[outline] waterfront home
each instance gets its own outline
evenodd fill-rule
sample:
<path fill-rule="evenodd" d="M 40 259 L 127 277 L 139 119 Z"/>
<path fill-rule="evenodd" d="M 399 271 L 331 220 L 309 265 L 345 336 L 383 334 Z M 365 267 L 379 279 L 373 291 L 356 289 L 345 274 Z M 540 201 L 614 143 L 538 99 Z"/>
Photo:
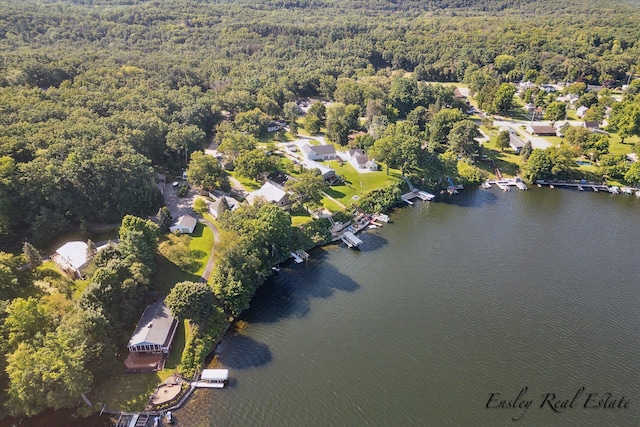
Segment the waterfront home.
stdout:
<path fill-rule="evenodd" d="M 126 371 L 133 372 L 145 372 L 162 370 L 164 367 L 164 362 L 170 351 L 178 325 L 178 321 L 174 318 L 169 309 L 162 300 L 154 303 L 147 307 L 142 316 L 128 344 L 129 355 L 125 361 Z"/>
<path fill-rule="evenodd" d="M 262 198 L 269 202 L 273 203 L 280 207 L 284 208 L 289 205 L 289 194 L 282 189 L 267 181 L 261 188 L 248 194 L 246 198 L 247 202 L 252 204 L 258 199 Z"/>
<path fill-rule="evenodd" d="M 364 169 L 372 171 L 378 171 L 378 166 L 374 161 L 369 159 L 367 155 L 360 149 L 351 149 L 347 152 L 350 164 L 357 170 L 360 169 Z"/>

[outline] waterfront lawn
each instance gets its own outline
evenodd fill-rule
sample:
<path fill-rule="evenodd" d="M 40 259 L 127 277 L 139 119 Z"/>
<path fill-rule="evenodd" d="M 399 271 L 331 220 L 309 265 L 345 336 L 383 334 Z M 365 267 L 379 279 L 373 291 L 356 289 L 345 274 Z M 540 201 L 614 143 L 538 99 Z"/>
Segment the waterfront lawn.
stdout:
<path fill-rule="evenodd" d="M 509 148 L 504 151 L 502 151 L 496 147 L 494 139 L 493 139 L 483 144 L 482 154 L 495 161 L 495 165 L 500 169 L 502 176 L 516 176 L 522 165 L 522 157 Z M 495 171 L 489 162 L 477 162 L 476 165 L 477 166 L 488 173 L 495 178 Z"/>
<path fill-rule="evenodd" d="M 303 210 L 298 210 L 296 211 L 291 211 L 290 213 L 292 224 L 294 227 L 302 225 L 307 223 L 313 220 L 311 216 L 307 211 Z"/>
<path fill-rule="evenodd" d="M 192 281 L 197 282 L 200 278 L 200 270 L 204 270 L 208 257 L 213 246 L 213 233 L 206 227 L 208 234 L 194 239 L 186 235 L 177 236 L 172 234 L 161 236 L 158 253 L 156 256 L 156 270 L 152 284 L 153 288 L 162 296 L 167 295 L 176 283 L 184 281 Z M 198 259 L 192 259 L 192 255 L 196 255 Z M 204 250 L 200 248 L 207 247 L 210 249 Z M 204 227 L 201 223 L 197 227 Z"/>
<path fill-rule="evenodd" d="M 609 141 L 610 141 L 609 152 L 612 154 L 628 154 L 633 152 L 633 146 L 638 143 L 640 143 L 640 138 L 636 136 L 626 138 L 623 144 L 619 135 L 611 133 L 608 135 L 610 136 Z"/>
<path fill-rule="evenodd" d="M 170 355 L 165 365 L 165 369 L 159 372 L 139 373 L 123 373 L 124 361 L 128 353 L 126 347 L 118 359 L 118 364 L 111 376 L 103 381 L 94 385 L 94 389 L 88 396 L 93 403 L 106 403 L 108 409 L 133 412 L 143 411 L 151 396 L 155 391 L 157 386 L 168 378 L 175 372 L 184 349 L 189 328 L 184 322 L 180 320 Z"/>
<path fill-rule="evenodd" d="M 336 170 L 336 174 L 344 179 L 344 184 L 331 186 L 327 194 L 336 199 L 343 204 L 348 206 L 364 195 L 373 190 L 384 187 L 388 182 L 397 181 L 400 177 L 399 171 L 390 170 L 390 175 L 386 175 L 386 167 L 380 164 L 380 170 L 376 172 L 360 173 L 353 168 L 350 163 L 344 163 L 341 167 L 337 161 L 327 162 L 328 166 Z"/>

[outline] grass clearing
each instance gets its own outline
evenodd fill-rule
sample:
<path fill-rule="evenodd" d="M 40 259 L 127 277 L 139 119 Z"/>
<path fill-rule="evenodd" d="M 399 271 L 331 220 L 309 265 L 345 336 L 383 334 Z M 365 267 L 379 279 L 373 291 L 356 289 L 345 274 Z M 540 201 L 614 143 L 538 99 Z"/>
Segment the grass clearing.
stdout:
<path fill-rule="evenodd" d="M 394 170 L 390 170 L 390 175 L 385 174 L 386 169 L 383 165 L 380 171 L 374 172 L 360 173 L 353 168 L 350 163 L 343 163 L 341 167 L 338 161 L 333 160 L 325 163 L 330 167 L 336 170 L 336 174 L 344 178 L 344 184 L 331 186 L 326 193 L 339 201 L 344 205 L 348 206 L 363 195 L 375 189 L 383 187 L 389 182 L 394 181 L 400 178 L 399 172 Z"/>
<path fill-rule="evenodd" d="M 242 186 L 249 192 L 257 190 L 262 187 L 262 184 L 252 179 L 249 179 L 239 175 L 236 171 L 227 171 L 227 173 L 238 181 L 239 181 Z"/>

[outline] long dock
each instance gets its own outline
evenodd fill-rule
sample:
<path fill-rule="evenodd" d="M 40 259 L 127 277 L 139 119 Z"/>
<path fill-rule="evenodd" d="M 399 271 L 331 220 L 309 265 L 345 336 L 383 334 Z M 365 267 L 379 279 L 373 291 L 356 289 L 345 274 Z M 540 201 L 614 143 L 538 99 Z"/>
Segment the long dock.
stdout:
<path fill-rule="evenodd" d="M 536 183 L 539 186 L 549 186 L 550 188 L 561 187 L 571 188 L 575 188 L 581 191 L 588 189 L 592 190 L 595 192 L 603 191 L 604 192 L 613 192 L 610 187 L 605 184 L 597 182 L 583 181 L 561 181 L 541 180 L 537 180 Z"/>

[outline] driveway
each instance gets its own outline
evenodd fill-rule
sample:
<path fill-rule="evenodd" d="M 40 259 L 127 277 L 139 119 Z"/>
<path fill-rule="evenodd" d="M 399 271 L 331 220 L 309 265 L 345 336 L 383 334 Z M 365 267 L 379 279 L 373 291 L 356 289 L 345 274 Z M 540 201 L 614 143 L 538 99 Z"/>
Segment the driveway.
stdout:
<path fill-rule="evenodd" d="M 196 215 L 192 207 L 196 196 L 196 192 L 192 187 L 186 196 L 181 198 L 177 196 L 177 191 L 179 187 L 174 187 L 169 183 L 165 186 L 164 197 L 164 201 L 172 216 L 175 219 L 182 215 L 188 214 L 195 217 Z M 184 181 L 180 181 L 180 186 L 187 183 Z"/>
<path fill-rule="evenodd" d="M 530 141 L 532 148 L 545 149 L 553 145 L 545 139 L 541 137 L 531 135 L 521 129 L 521 126 L 526 126 L 530 121 L 502 120 L 494 120 L 493 125 L 496 127 L 507 129 L 511 129 L 525 141 Z"/>

